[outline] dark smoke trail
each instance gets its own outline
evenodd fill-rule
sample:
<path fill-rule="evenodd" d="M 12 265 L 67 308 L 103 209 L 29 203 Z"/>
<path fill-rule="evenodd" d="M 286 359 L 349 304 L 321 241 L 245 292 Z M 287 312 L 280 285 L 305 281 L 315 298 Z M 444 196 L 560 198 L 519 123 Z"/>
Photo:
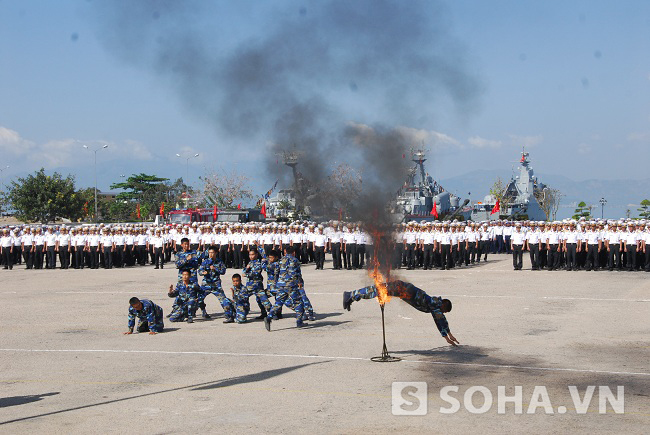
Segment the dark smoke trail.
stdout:
<path fill-rule="evenodd" d="M 344 0 L 270 3 L 252 2 L 142 1 L 101 2 L 97 6 L 102 24 L 99 36 L 108 49 L 124 61 L 153 70 L 176 88 L 182 101 L 191 111 L 214 125 L 220 133 L 259 144 L 271 142 L 272 146 L 255 146 L 256 151 L 269 153 L 267 171 L 270 179 L 290 177 L 290 172 L 274 154 L 293 148 L 301 155 L 298 169 L 312 185 L 304 200 L 325 216 L 338 217 L 337 203 L 346 202 L 326 187 L 332 170 L 340 163 L 346 163 L 362 173 L 362 191 L 345 212 L 348 217 L 383 229 L 388 227 L 390 218 L 385 207 L 405 178 L 410 147 L 419 145 L 403 126 L 431 129 L 437 110 L 455 110 L 463 114 L 472 111 L 482 86 L 469 71 L 462 46 L 450 33 L 448 17 L 440 1 Z"/>

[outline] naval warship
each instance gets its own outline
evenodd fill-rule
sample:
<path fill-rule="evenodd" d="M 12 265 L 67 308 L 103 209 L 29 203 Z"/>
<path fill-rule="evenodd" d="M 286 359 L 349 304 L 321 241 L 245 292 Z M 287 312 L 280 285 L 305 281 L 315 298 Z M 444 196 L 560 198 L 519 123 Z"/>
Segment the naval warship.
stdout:
<path fill-rule="evenodd" d="M 483 201 L 475 203 L 468 218 L 476 222 L 503 219 L 526 220 L 545 221 L 547 216 L 540 206 L 536 198 L 536 194 L 544 191 L 547 186 L 539 181 L 535 175 L 532 167 L 530 163 L 529 152 L 522 151 L 518 172 L 513 175 L 507 186 L 505 196 L 508 199 L 506 204 L 500 204 L 500 211 L 492 213 L 497 201 L 493 195 L 488 195 L 484 197 Z"/>
<path fill-rule="evenodd" d="M 409 169 L 407 177 L 404 183 L 397 193 L 396 197 L 391 206 L 395 222 L 419 221 L 429 221 L 453 218 L 470 200 L 466 200 L 461 206 L 459 197 L 447 191 L 425 171 L 424 163 L 427 159 L 425 149 L 410 149 L 411 159 L 415 165 Z"/>

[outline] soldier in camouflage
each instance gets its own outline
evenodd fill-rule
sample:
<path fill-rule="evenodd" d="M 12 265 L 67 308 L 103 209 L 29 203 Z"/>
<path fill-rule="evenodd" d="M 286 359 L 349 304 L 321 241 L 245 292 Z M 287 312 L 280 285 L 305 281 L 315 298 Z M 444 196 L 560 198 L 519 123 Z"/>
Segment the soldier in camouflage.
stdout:
<path fill-rule="evenodd" d="M 250 310 L 249 298 L 250 296 L 247 292 L 246 287 L 242 286 L 241 275 L 237 273 L 232 275 L 232 283 L 233 285 L 231 289 L 232 296 L 235 306 L 236 313 L 235 322 L 239 324 L 246 323 L 247 321 L 247 316 Z"/>
<path fill-rule="evenodd" d="M 191 271 L 187 269 L 183 269 L 181 272 L 182 276 L 182 281 L 177 284 L 175 289 L 171 284 L 168 293 L 168 297 L 174 297 L 175 299 L 172 312 L 170 316 L 170 321 L 175 322 L 179 322 L 186 318 L 187 323 L 193 323 L 193 318 L 197 308 L 197 294 L 201 291 L 199 285 L 191 282 Z"/>
<path fill-rule="evenodd" d="M 234 313 L 233 302 L 227 298 L 223 290 L 220 276 L 226 273 L 226 266 L 218 257 L 218 248 L 215 246 L 211 246 L 208 250 L 208 258 L 203 260 L 198 270 L 198 275 L 203 276 L 203 284 L 201 287 L 201 294 L 199 297 L 199 304 L 203 303 L 204 299 L 209 294 L 215 295 L 219 301 L 224 311 L 225 318 L 224 323 L 232 323 L 234 320 Z M 210 318 L 208 314 L 204 312 L 204 317 Z M 205 307 L 204 303 L 201 307 Z"/>
<path fill-rule="evenodd" d="M 162 308 L 146 298 L 141 300 L 136 297 L 132 297 L 129 302 L 130 304 L 128 318 L 128 331 L 123 334 L 129 335 L 134 332 L 136 316 L 139 320 L 136 331 L 137 332 L 149 332 L 150 336 L 162 332 L 164 326 L 163 317 L 163 312 Z"/>
<path fill-rule="evenodd" d="M 268 296 L 264 287 L 262 271 L 266 269 L 268 262 L 264 249 L 256 241 L 255 243 L 257 250 L 252 249 L 248 252 L 249 258 L 249 262 L 243 270 L 243 274 L 247 277 L 246 290 L 249 296 L 255 295 L 257 303 L 260 308 L 261 312 L 259 319 L 264 319 L 271 310 L 271 304 L 268 299 Z M 262 258 L 258 258 L 261 254 Z"/>
<path fill-rule="evenodd" d="M 271 294 L 277 302 L 278 297 L 277 282 L 279 275 L 279 260 L 281 256 L 279 251 L 273 249 L 268 252 L 268 261 L 265 267 L 267 274 L 267 294 Z M 282 318 L 282 307 L 281 305 L 275 313 L 273 320 L 277 320 Z M 289 304 L 288 299 L 284 304 Z"/>
<path fill-rule="evenodd" d="M 455 346 L 459 343 L 451 333 L 444 313 L 450 312 L 452 308 L 452 304 L 450 300 L 428 295 L 424 291 L 410 283 L 397 280 L 386 284 L 387 290 L 387 294 L 392 297 L 396 297 L 401 299 L 419 311 L 430 313 L 433 317 L 435 323 L 443 338 L 451 345 Z M 372 285 L 351 292 L 346 290 L 343 295 L 343 307 L 349 311 L 353 301 L 358 301 L 362 299 L 372 299 L 377 297 L 378 291 L 376 285 Z"/>
<path fill-rule="evenodd" d="M 190 249 L 190 244 L 189 239 L 184 237 L 181 241 L 182 250 L 176 253 L 176 259 L 175 264 L 178 270 L 178 282 L 182 282 L 182 271 L 186 270 L 190 271 L 190 282 L 194 284 L 198 284 L 198 279 L 197 272 L 204 254 Z"/>
<path fill-rule="evenodd" d="M 296 313 L 297 327 L 302 327 L 307 325 L 303 323 L 304 309 L 304 303 L 299 289 L 305 285 L 301 274 L 300 261 L 294 256 L 295 250 L 295 246 L 287 246 L 285 249 L 285 256 L 280 260 L 279 271 L 277 286 L 278 291 L 275 303 L 268 316 L 264 319 L 266 330 L 270 332 L 271 319 L 278 311 L 287 300 L 288 298 L 293 302 L 291 307 Z"/>

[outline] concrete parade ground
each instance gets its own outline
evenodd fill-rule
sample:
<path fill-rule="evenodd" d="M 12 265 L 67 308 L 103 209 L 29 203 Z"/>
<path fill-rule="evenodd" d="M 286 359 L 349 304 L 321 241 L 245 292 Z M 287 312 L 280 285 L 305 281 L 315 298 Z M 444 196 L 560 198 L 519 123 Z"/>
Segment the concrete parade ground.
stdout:
<path fill-rule="evenodd" d="M 432 294 L 451 298 L 454 310 L 446 316 L 460 346 L 452 347 L 440 336 L 431 316 L 394 298 L 385 307 L 386 339 L 389 353 L 403 360 L 389 364 L 369 361 L 382 352 L 381 313 L 376 299 L 353 302 L 351 312 L 342 310 L 342 292 L 371 284 L 364 271 L 332 271 L 329 261 L 322 272 L 310 265 L 302 269 L 307 291 L 318 317 L 304 329 L 296 329 L 294 317 L 287 309 L 283 320 L 273 322 L 270 334 L 259 319 L 243 324 L 223 324 L 221 308 L 213 295 L 206 299 L 212 320 L 197 319 L 194 324 L 165 322 L 165 332 L 154 336 L 145 333 L 125 336 L 129 297 L 150 298 L 169 313 L 173 301 L 165 293 L 177 276 L 172 264 L 160 271 L 151 267 L 105 270 L 27 270 L 17 265 L 13 271 L 0 270 L 0 299 L 3 309 L 0 351 L 0 433 L 211 433 L 253 430 L 263 433 L 552 433 L 647 433 L 650 422 L 650 274 L 642 272 L 513 271 L 510 255 L 491 255 L 487 263 L 449 271 L 399 271 L 399 276 Z M 499 412 L 500 387 L 505 387 L 504 409 Z M 229 269 L 223 284 L 228 289 L 233 270 Z M 392 382 L 420 382 L 405 388 Z M 259 313 L 253 297 L 251 319 Z M 416 413 L 425 415 L 397 415 L 393 413 Z"/>

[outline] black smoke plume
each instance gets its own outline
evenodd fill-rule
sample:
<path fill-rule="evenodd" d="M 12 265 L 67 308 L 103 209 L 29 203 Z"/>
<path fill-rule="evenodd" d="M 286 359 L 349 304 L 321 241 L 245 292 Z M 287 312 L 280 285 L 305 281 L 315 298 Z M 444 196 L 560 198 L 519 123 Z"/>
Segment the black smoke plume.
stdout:
<path fill-rule="evenodd" d="M 277 155 L 286 149 L 299 153 L 298 170 L 310 184 L 304 199 L 325 217 L 336 218 L 340 212 L 339 203 L 346 201 L 327 190 L 327 184 L 333 168 L 344 162 L 362 174 L 362 188 L 355 200 L 344 212 L 348 218 L 383 228 L 390 221 L 386 205 L 404 181 L 410 161 L 409 148 L 420 145 L 404 127 L 431 130 L 440 111 L 454 111 L 462 117 L 474 110 L 481 90 L 480 82 L 470 73 L 465 51 L 450 30 L 450 18 L 440 1 L 339 0 L 304 2 L 261 2 L 139 1 L 96 2 L 100 24 L 99 37 L 108 49 L 125 62 L 152 70 L 177 90 L 181 101 L 195 114 L 215 126 L 219 133 L 251 142 L 254 152 L 267 153 L 267 172 L 270 179 L 280 178 L 292 183 L 291 172 Z"/>

